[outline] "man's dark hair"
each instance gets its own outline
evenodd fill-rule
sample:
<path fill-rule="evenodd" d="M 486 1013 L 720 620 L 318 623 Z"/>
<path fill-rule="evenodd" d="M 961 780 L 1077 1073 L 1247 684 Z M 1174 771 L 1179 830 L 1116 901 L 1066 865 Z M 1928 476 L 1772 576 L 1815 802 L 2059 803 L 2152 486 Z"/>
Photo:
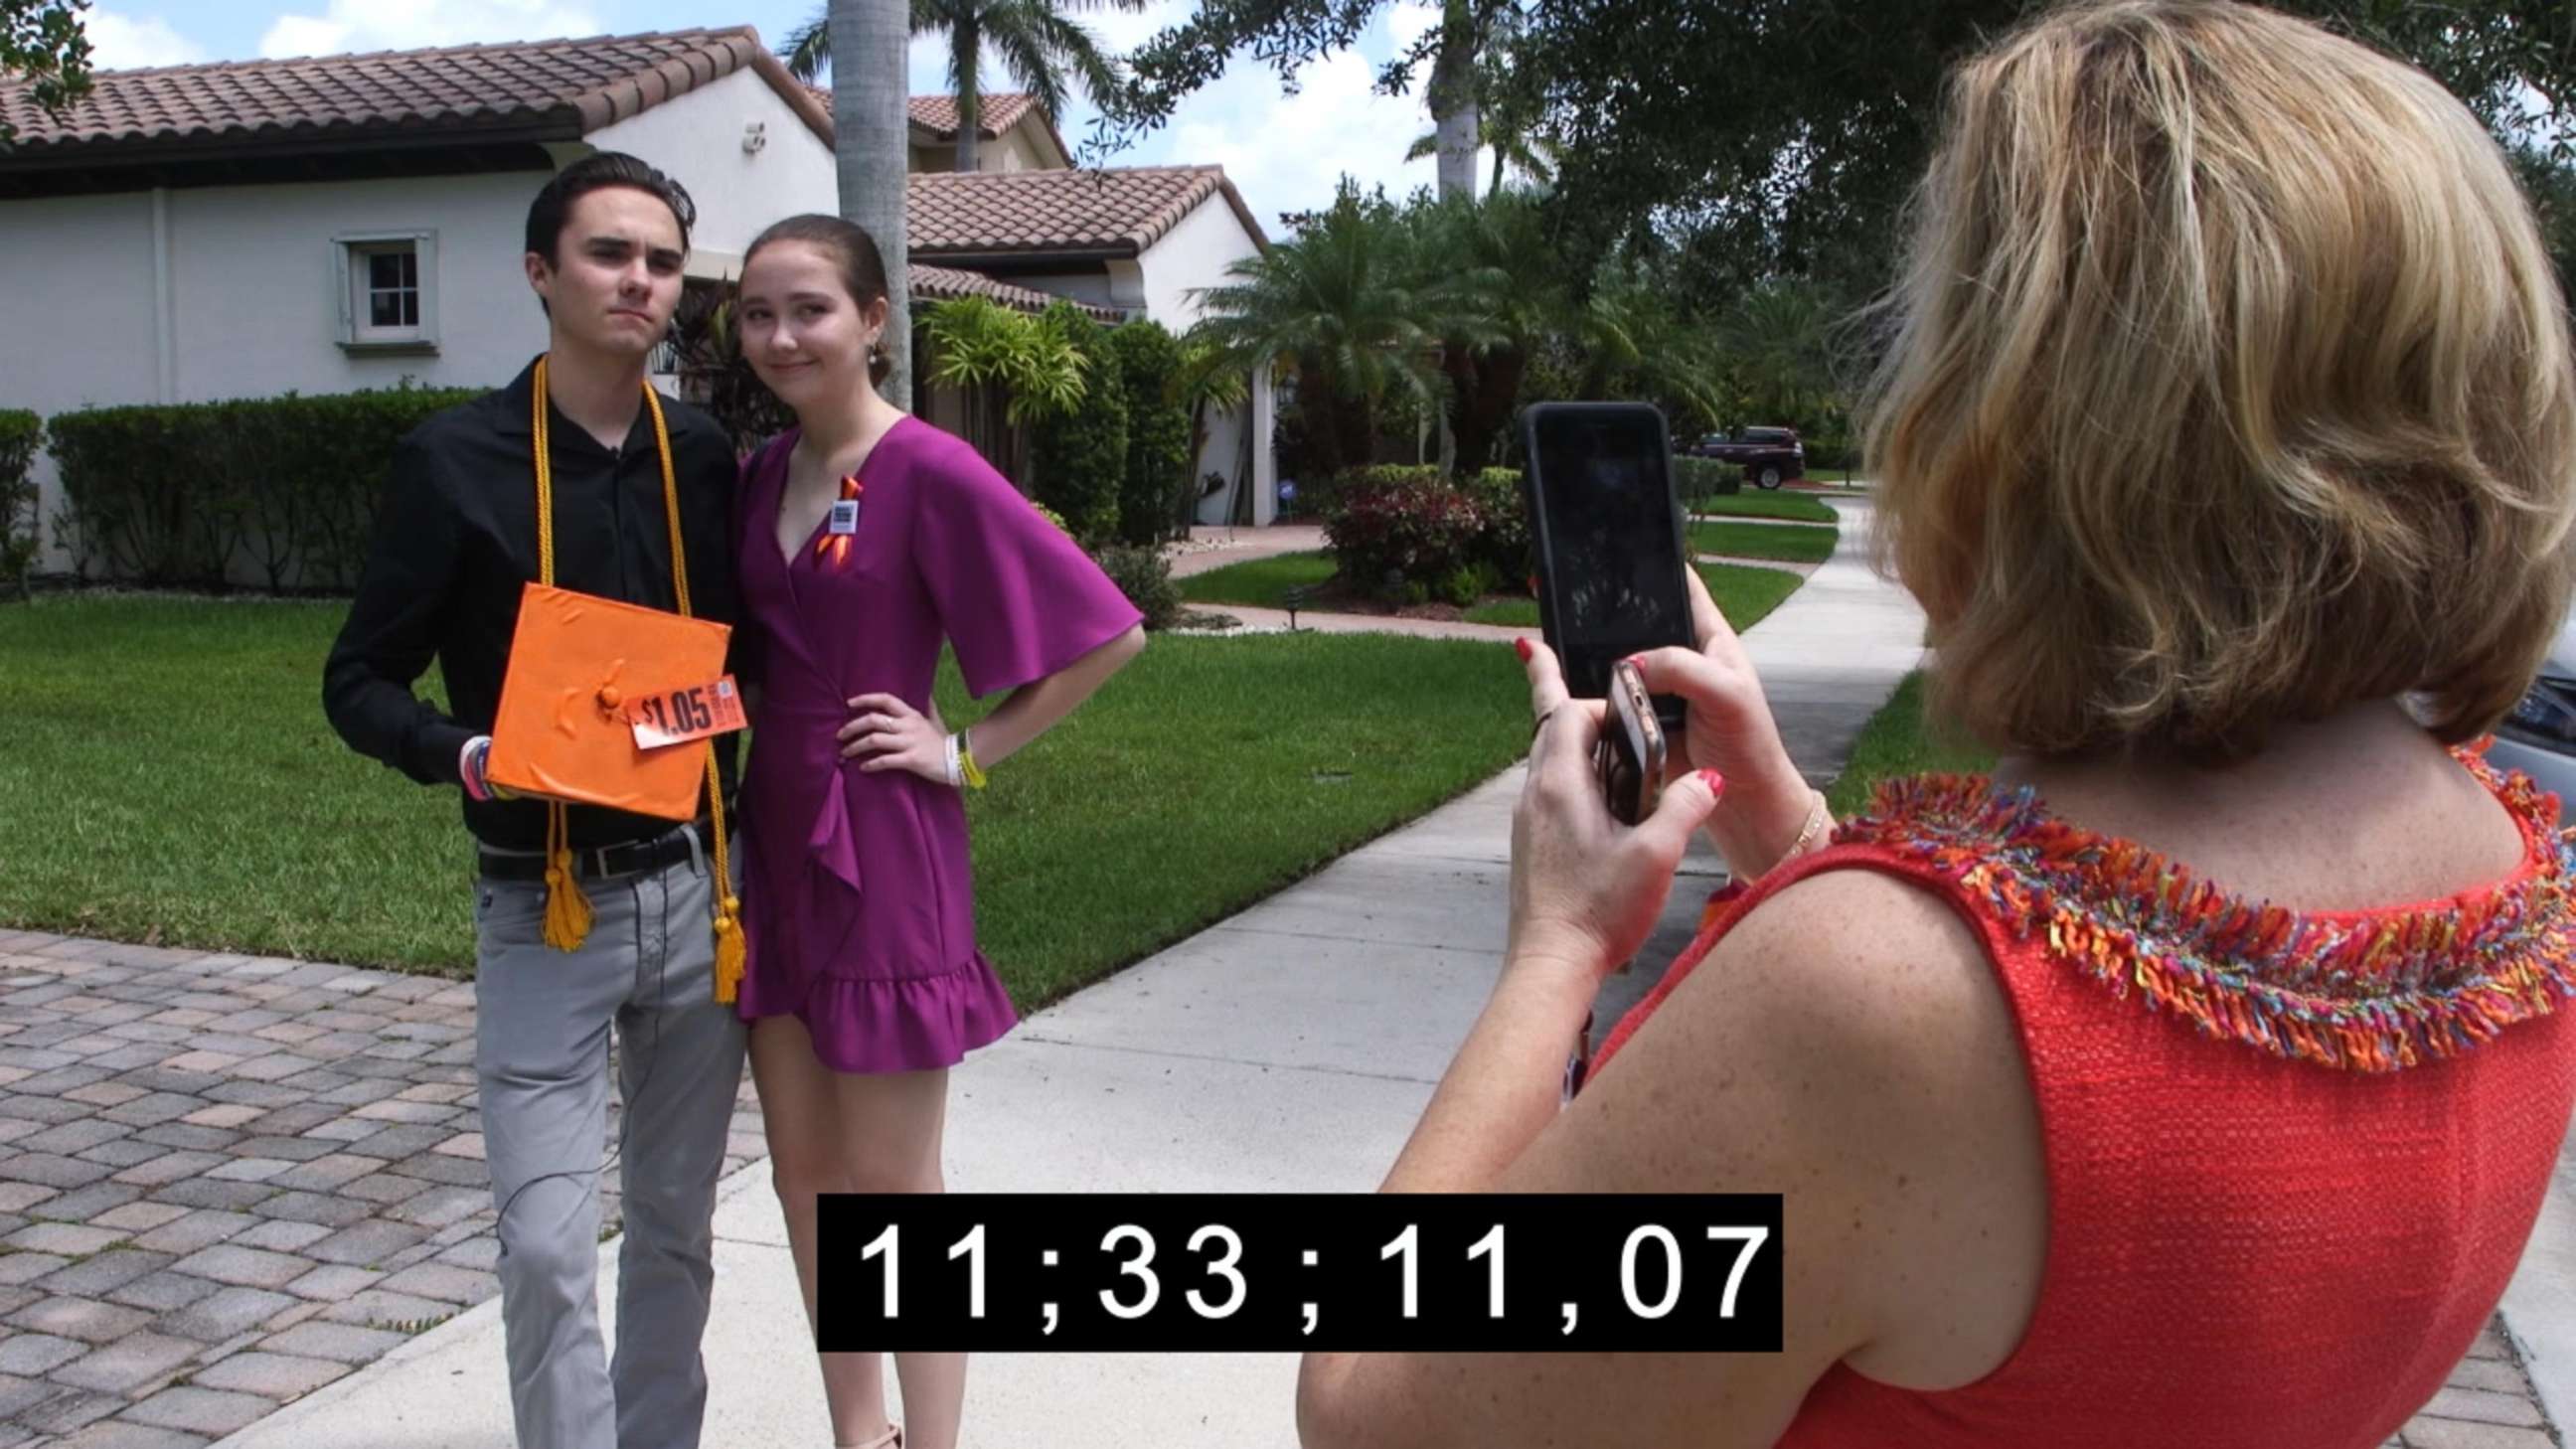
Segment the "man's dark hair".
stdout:
<path fill-rule="evenodd" d="M 525 250 L 543 255 L 550 266 L 560 266 L 559 239 L 574 204 L 584 194 L 611 187 L 625 187 L 644 191 L 662 201 L 673 213 L 680 231 L 682 251 L 686 252 L 697 211 L 687 191 L 671 178 L 637 157 L 615 152 L 599 152 L 564 167 L 540 191 L 531 206 L 526 223 Z"/>

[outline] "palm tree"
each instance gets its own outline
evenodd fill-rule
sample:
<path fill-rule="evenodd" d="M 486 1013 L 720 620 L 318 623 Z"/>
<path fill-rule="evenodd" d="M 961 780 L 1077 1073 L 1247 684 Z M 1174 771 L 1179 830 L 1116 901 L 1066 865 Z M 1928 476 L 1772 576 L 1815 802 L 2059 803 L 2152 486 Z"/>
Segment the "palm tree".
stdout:
<path fill-rule="evenodd" d="M 1789 420 L 1804 418 L 1834 392 L 1832 334 L 1838 312 L 1830 296 L 1815 283 L 1776 277 L 1742 294 L 1720 320 L 1716 340 L 1726 356 L 1737 391 L 1744 403 L 1766 418 Z"/>
<path fill-rule="evenodd" d="M 1480 146 L 1494 151 L 1494 163 L 1485 197 L 1490 200 L 1502 194 L 1507 168 L 1544 187 L 1555 183 L 1555 149 L 1509 120 L 1505 111 L 1489 107 L 1482 111 Z M 1435 130 L 1418 137 L 1407 152 L 1405 160 L 1418 160 L 1438 154 L 1438 134 Z"/>
<path fill-rule="evenodd" d="M 866 229 L 878 244 L 886 264 L 890 312 L 882 343 L 891 365 L 882 390 L 899 408 L 912 406 L 911 328 L 908 277 L 907 184 L 909 124 L 906 55 L 909 31 L 905 0 L 831 0 L 822 21 L 832 50 L 855 59 L 833 70 L 835 145 L 841 215 Z"/>
<path fill-rule="evenodd" d="M 1516 8 L 1506 7 L 1483 16 L 1477 40 L 1483 52 L 1476 57 L 1472 85 L 1475 147 L 1491 148 L 1496 156 L 1486 196 L 1500 195 L 1508 167 L 1542 186 L 1554 184 L 1557 149 L 1538 138 L 1536 120 L 1537 102 L 1514 63 L 1512 46 L 1521 32 L 1522 18 Z M 1406 154 L 1407 161 L 1442 155 L 1443 131 L 1436 129 L 1417 138 Z M 1463 183 L 1453 187 L 1445 169 L 1437 193 L 1444 198 L 1472 193 L 1472 166 Z"/>
<path fill-rule="evenodd" d="M 1440 294 L 1439 313 L 1447 324 L 1440 361 L 1449 385 L 1456 463 L 1462 473 L 1488 465 L 1514 413 L 1530 362 L 1552 335 L 1567 329 L 1574 312 L 1559 251 L 1547 235 L 1540 203 L 1531 195 L 1512 191 L 1482 202 L 1456 197 L 1416 213 L 1423 258 Z"/>
<path fill-rule="evenodd" d="M 1616 257 L 1605 265 L 1592 293 L 1571 323 L 1568 341 L 1584 360 L 1580 388 L 1583 398 L 1652 397 L 1668 402 L 1675 414 L 1698 425 L 1715 426 L 1727 411 L 1717 383 L 1725 367 L 1710 333 L 1681 314 L 1671 287 L 1637 264 Z"/>
<path fill-rule="evenodd" d="M 1194 292 L 1207 311 L 1193 338 L 1215 349 L 1226 365 L 1249 373 L 1283 363 L 1294 369 L 1296 399 L 1309 428 L 1320 470 L 1328 474 L 1370 461 L 1381 403 L 1396 392 L 1433 404 L 1443 389 L 1436 363 L 1448 325 L 1445 298 L 1419 284 L 1406 229 L 1382 198 L 1364 201 L 1346 178 L 1332 207 L 1318 214 L 1294 238 L 1229 266 L 1230 284 Z"/>
<path fill-rule="evenodd" d="M 1437 194 L 1444 198 L 1474 194 L 1475 153 L 1481 140 L 1477 67 L 1484 8 L 1474 0 L 1444 0 L 1440 33 L 1427 92 L 1428 107 L 1434 122 L 1434 150 L 1437 156 Z"/>
<path fill-rule="evenodd" d="M 1111 94 L 1120 83 L 1117 65 L 1088 30 L 1065 17 L 1063 11 L 1108 8 L 1131 12 L 1143 10 L 1151 0 L 908 0 L 910 35 L 944 31 L 949 39 L 948 81 L 960 119 L 954 161 L 959 172 L 978 170 L 982 62 L 988 46 L 1017 85 L 1029 94 L 1051 121 L 1062 116 L 1074 87 L 1096 102 Z M 810 82 L 830 68 L 833 52 L 827 11 L 790 33 L 780 52 L 792 76 Z"/>
<path fill-rule="evenodd" d="M 1169 381 L 1168 400 L 1189 411 L 1191 476 L 1184 481 L 1174 502 L 1178 536 L 1186 537 L 1189 526 L 1196 521 L 1201 479 L 1194 471 L 1205 452 L 1212 415 L 1241 410 L 1249 399 L 1250 377 L 1207 337 L 1195 331 L 1180 338 L 1180 364 Z"/>

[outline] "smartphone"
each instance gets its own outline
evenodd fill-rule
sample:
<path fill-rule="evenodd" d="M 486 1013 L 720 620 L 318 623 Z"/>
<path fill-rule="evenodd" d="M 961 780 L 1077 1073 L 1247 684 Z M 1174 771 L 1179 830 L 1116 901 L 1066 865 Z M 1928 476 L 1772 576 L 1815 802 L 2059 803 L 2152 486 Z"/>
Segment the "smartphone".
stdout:
<path fill-rule="evenodd" d="M 1595 770 L 1610 812 L 1625 825 L 1635 826 L 1652 812 L 1665 775 L 1667 739 L 1637 668 L 1623 660 L 1613 664 L 1607 695 L 1607 713 L 1602 734 L 1596 746 Z"/>
<path fill-rule="evenodd" d="M 1646 404 L 1549 402 L 1532 405 L 1524 414 L 1525 486 L 1538 567 L 1537 586 L 1543 636 L 1559 658 L 1572 696 L 1607 698 L 1613 663 L 1644 650 L 1696 644 L 1686 575 L 1684 522 L 1672 484 L 1668 433 L 1661 412 Z M 1654 696 L 1653 709 L 1668 736 L 1683 729 L 1684 704 L 1677 696 Z"/>

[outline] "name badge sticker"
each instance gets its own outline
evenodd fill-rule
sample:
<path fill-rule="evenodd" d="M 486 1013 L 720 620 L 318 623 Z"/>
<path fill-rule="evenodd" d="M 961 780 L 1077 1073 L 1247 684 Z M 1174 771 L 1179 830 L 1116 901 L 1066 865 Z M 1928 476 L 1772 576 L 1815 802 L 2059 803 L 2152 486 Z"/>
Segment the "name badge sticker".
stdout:
<path fill-rule="evenodd" d="M 828 533 L 833 536 L 847 536 L 856 533 L 860 517 L 860 502 L 856 499 L 842 499 L 832 502 L 827 527 Z"/>
<path fill-rule="evenodd" d="M 629 703 L 626 713 L 639 750 L 655 750 L 744 729 L 745 717 L 734 679 L 729 674 L 711 683 L 649 695 Z"/>

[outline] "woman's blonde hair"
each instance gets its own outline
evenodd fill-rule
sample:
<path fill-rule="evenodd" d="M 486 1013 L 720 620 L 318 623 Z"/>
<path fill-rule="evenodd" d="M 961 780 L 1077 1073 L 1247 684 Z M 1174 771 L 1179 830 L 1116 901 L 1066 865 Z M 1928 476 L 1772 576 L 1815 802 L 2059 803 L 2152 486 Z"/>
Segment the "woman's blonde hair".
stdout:
<path fill-rule="evenodd" d="M 1917 196 L 1913 241 L 1892 305 L 1893 345 L 1873 388 L 1866 442 L 1879 487 L 1881 558 L 1924 605 L 1933 626 L 1935 709 L 1995 747 L 2046 754 L 2144 747 L 2216 763 L 2252 754 L 2276 724 L 2411 693 L 2445 741 L 2475 737 L 2503 717 L 2540 663 L 2569 603 L 2571 509 L 2576 507 L 2576 395 L 2565 305 L 2531 213 L 2498 147 L 2468 110 L 2423 73 L 2297 19 L 2218 0 L 2109 0 L 2051 12 L 1954 72 L 1941 145 Z"/>

